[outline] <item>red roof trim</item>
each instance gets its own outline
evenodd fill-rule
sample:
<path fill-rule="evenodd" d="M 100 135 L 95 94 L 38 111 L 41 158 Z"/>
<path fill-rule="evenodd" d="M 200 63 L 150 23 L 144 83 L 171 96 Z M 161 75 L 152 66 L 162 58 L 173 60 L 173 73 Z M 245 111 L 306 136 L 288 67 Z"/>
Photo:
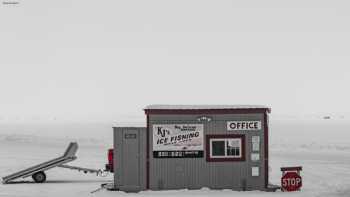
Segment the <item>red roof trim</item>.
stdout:
<path fill-rule="evenodd" d="M 259 113 L 263 113 L 267 112 L 269 113 L 271 112 L 269 108 L 252 108 L 248 109 L 145 109 L 145 114 L 149 115 L 150 114 L 244 114 Z"/>
<path fill-rule="evenodd" d="M 146 136 L 147 134 L 146 141 L 146 190 L 149 190 L 150 188 L 150 125 L 149 116 L 147 115 L 147 123 Z"/>
<path fill-rule="evenodd" d="M 268 134 L 269 136 L 268 114 L 266 113 L 264 113 L 264 152 L 265 170 L 264 169 L 265 177 L 265 188 L 268 189 L 269 181 L 269 141 Z"/>

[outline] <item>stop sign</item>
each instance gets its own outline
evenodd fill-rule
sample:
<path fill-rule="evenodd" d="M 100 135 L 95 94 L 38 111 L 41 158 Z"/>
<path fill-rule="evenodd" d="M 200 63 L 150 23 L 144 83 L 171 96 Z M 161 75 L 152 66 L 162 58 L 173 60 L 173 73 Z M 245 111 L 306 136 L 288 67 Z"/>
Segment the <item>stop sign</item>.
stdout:
<path fill-rule="evenodd" d="M 302 179 L 300 175 L 297 174 L 299 173 L 293 172 L 286 172 L 281 179 L 282 190 L 283 189 L 285 191 L 295 191 L 300 189 L 302 185 Z"/>

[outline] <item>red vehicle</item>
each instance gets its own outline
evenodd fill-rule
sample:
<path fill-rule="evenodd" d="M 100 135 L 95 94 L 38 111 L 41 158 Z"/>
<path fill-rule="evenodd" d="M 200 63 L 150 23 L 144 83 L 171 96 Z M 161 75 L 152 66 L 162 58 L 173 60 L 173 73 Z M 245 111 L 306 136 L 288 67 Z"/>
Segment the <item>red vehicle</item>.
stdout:
<path fill-rule="evenodd" d="M 108 149 L 108 153 L 107 154 L 108 158 L 108 162 L 105 166 L 105 171 L 114 172 L 113 165 L 113 149 Z"/>

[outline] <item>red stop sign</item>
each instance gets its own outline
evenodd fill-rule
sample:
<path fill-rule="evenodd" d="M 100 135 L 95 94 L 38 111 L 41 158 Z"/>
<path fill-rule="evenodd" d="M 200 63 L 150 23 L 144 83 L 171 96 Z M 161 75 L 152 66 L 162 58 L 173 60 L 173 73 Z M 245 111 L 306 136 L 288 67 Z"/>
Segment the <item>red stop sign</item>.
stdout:
<path fill-rule="evenodd" d="M 302 185 L 302 179 L 300 175 L 299 175 L 295 172 L 286 172 L 282 178 L 281 177 L 281 181 L 282 189 L 285 191 L 295 191 L 300 189 Z"/>

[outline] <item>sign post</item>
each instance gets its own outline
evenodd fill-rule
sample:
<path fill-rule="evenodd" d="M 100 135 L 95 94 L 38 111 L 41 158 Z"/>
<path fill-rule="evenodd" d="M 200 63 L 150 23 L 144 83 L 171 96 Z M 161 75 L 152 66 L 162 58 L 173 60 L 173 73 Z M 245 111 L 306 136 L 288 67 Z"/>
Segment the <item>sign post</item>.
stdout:
<path fill-rule="evenodd" d="M 302 186 L 302 177 L 300 176 L 300 172 L 302 169 L 302 167 L 300 166 L 298 167 L 285 167 L 281 168 L 282 173 L 281 184 L 282 191 L 289 191 L 287 192 L 295 191 L 299 191 Z"/>

